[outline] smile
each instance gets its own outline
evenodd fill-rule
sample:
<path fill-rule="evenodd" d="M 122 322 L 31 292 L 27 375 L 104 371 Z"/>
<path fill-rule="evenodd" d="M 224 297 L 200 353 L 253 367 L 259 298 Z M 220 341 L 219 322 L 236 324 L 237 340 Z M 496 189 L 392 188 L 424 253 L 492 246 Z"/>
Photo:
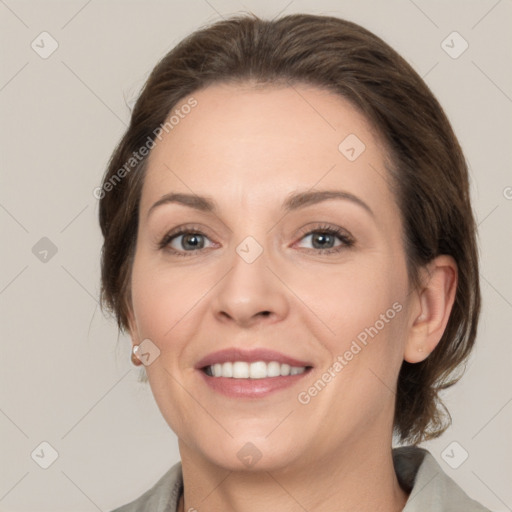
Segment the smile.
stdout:
<path fill-rule="evenodd" d="M 204 372 L 211 377 L 221 377 L 237 379 L 262 379 L 272 377 L 283 377 L 305 373 L 307 366 L 294 366 L 276 361 L 265 362 L 265 361 L 246 362 L 242 361 L 228 361 L 223 363 L 218 363 L 204 367 Z"/>

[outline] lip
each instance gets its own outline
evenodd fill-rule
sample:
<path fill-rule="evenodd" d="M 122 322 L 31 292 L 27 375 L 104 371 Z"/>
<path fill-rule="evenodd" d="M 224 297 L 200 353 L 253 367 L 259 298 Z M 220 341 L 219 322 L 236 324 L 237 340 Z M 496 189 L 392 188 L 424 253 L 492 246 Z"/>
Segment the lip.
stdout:
<path fill-rule="evenodd" d="M 273 393 L 290 387 L 294 385 L 300 380 L 310 373 L 311 368 L 300 374 L 287 376 L 258 379 L 243 379 L 219 377 L 211 377 L 201 370 L 198 371 L 201 377 L 209 388 L 218 393 L 231 398 L 263 398 Z"/>
<path fill-rule="evenodd" d="M 312 363 L 291 357 L 279 352 L 267 349 L 244 350 L 235 348 L 228 348 L 208 355 L 200 360 L 195 366 L 206 385 L 214 391 L 230 398 L 263 398 L 275 392 L 291 387 L 311 372 L 312 368 Z M 215 364 L 221 364 L 230 361 L 243 361 L 249 363 L 259 361 L 269 362 L 273 361 L 298 367 L 306 367 L 306 371 L 300 374 L 276 377 L 269 377 L 261 379 L 247 379 L 216 377 L 209 376 L 203 371 L 205 367 Z"/>
<path fill-rule="evenodd" d="M 228 348 L 210 354 L 200 360 L 195 367 L 197 369 L 202 369 L 208 366 L 219 363 L 220 364 L 231 361 L 242 361 L 250 363 L 260 361 L 268 362 L 275 361 L 281 364 L 287 364 L 291 366 L 302 367 L 313 366 L 310 362 L 299 360 L 273 350 L 267 349 L 258 349 L 248 350 L 233 348 Z"/>

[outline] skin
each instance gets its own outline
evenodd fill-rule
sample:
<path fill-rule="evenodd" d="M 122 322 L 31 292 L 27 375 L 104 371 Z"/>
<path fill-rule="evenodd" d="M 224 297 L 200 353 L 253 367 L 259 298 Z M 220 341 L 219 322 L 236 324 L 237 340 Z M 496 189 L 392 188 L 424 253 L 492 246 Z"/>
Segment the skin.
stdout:
<path fill-rule="evenodd" d="M 422 271 L 424 285 L 412 291 L 407 274 L 400 212 L 388 185 L 384 147 L 367 122 L 344 98 L 311 86 L 263 87 L 218 84 L 193 93 L 198 103 L 151 151 L 141 198 L 137 245 L 132 269 L 130 329 L 134 345 L 148 338 L 160 349 L 160 356 L 146 368 L 152 392 L 164 418 L 178 437 L 185 487 L 179 509 L 257 511 L 268 509 L 288 511 L 403 510 L 408 494 L 400 488 L 392 464 L 391 442 L 396 381 L 402 361 L 420 362 L 435 348 L 447 323 L 456 287 L 456 265 L 450 257 L 440 256 Z M 270 348 L 312 363 L 314 369 L 295 386 L 259 399 L 233 399 L 219 394 L 207 387 L 193 366 L 207 354 L 227 347 Z M 372 326 L 397 302 L 403 307 L 307 405 L 297 401 L 298 392 L 307 391 L 366 328 Z M 353 201 L 333 199 L 285 213 L 281 206 L 291 192 L 319 190 L 343 190 L 365 202 L 373 214 Z M 175 203 L 162 204 L 148 213 L 152 205 L 171 191 L 212 197 L 219 209 L 213 214 Z M 326 247 L 340 251 L 324 254 L 314 242 L 323 224 L 344 229 L 356 242 L 350 247 L 336 237 Z M 182 235 L 175 238 L 163 249 L 158 245 L 170 230 L 187 225 L 192 233 L 202 232 L 203 248 L 191 249 Z M 355 134 L 367 147 L 352 163 L 337 148 L 349 134 Z M 253 263 L 247 263 L 235 250 L 247 236 L 252 236 L 264 251 Z M 262 458 L 249 468 L 236 455 L 248 441 L 256 447 Z"/>

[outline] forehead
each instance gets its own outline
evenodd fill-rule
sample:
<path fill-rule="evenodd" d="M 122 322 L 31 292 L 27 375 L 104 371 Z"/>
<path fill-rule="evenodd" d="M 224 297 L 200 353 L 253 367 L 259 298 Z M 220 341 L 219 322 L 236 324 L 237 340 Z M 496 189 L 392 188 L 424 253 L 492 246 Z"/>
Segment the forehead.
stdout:
<path fill-rule="evenodd" d="M 146 209 L 162 195 L 171 191 L 179 191 L 216 197 L 248 206 L 248 200 L 260 203 L 275 197 L 278 201 L 292 190 L 316 188 L 342 188 L 363 196 L 369 201 L 383 199 L 383 194 L 391 200 L 386 182 L 383 146 L 371 125 L 346 99 L 332 92 L 307 85 L 253 87 L 249 85 L 217 84 L 195 92 L 175 106 L 172 113 L 174 119 L 150 153 L 143 191 L 141 208 Z M 191 97 L 195 102 L 194 108 L 183 108 L 187 103 L 191 105 Z"/>

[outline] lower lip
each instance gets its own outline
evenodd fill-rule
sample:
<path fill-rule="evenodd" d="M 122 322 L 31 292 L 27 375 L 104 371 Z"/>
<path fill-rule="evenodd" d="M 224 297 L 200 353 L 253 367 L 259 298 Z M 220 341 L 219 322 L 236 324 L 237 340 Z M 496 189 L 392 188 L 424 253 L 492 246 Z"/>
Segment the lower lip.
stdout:
<path fill-rule="evenodd" d="M 263 398 L 275 392 L 291 387 L 310 372 L 312 368 L 308 368 L 304 373 L 294 375 L 256 379 L 240 379 L 208 376 L 204 371 L 198 370 L 207 385 L 215 391 L 223 395 L 234 398 Z"/>

